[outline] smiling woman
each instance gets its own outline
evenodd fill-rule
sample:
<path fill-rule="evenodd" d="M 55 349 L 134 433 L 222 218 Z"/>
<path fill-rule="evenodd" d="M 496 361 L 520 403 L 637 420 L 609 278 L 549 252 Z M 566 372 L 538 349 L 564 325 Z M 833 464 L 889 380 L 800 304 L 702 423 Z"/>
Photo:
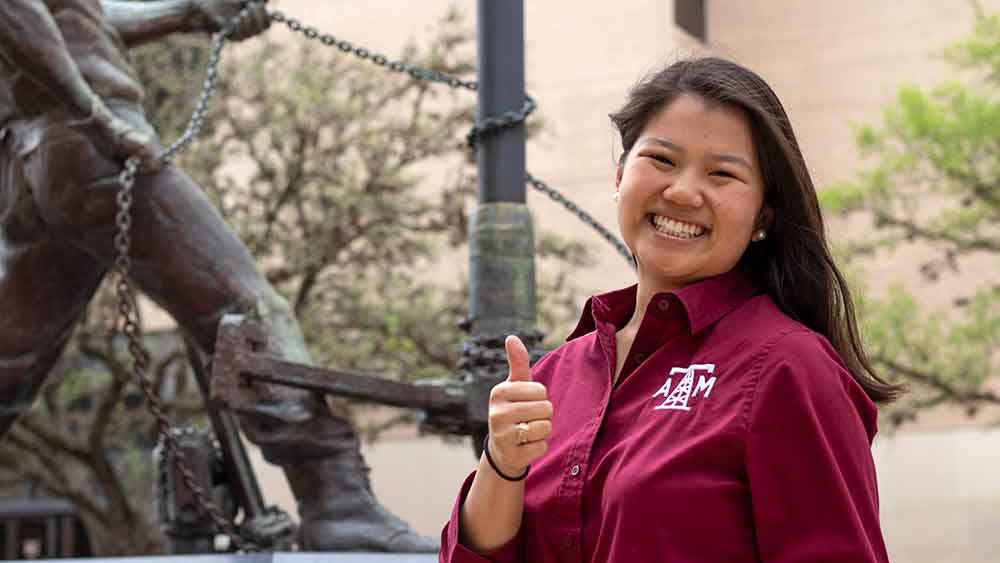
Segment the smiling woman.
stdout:
<path fill-rule="evenodd" d="M 727 272 L 735 266 L 750 240 L 753 230 L 766 232 L 771 220 L 771 211 L 763 206 L 764 189 L 756 161 L 750 124 L 745 112 L 733 106 L 709 103 L 696 95 L 684 94 L 652 116 L 643 129 L 633 149 L 627 153 L 618 169 L 617 188 L 620 192 L 618 218 L 622 236 L 636 257 L 641 288 L 650 293 L 640 296 L 645 302 L 652 293 L 676 290 L 701 280 Z"/>
<path fill-rule="evenodd" d="M 754 72 L 721 58 L 681 61 L 639 82 L 612 120 L 621 134 L 623 150 L 614 181 L 620 231 L 637 262 L 636 285 L 590 298 L 569 341 L 528 369 L 527 353 L 514 336 L 507 341 L 510 378 L 494 388 L 490 398 L 490 430 L 478 471 L 468 477 L 442 536 L 441 562 L 614 561 L 784 562 L 813 561 L 886 562 L 887 558 L 879 523 L 877 486 L 870 448 L 876 429 L 876 403 L 890 401 L 899 389 L 873 374 L 858 335 L 849 291 L 828 250 L 815 191 L 785 112 L 772 89 Z"/>

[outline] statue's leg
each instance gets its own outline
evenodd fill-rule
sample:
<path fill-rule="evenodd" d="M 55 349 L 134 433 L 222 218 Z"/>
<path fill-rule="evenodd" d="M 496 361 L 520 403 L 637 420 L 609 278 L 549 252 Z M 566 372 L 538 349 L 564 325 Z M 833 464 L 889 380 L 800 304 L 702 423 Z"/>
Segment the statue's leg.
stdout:
<path fill-rule="evenodd" d="M 132 276 L 137 286 L 166 309 L 208 354 L 212 352 L 218 322 L 225 313 L 249 313 L 264 324 L 278 351 L 295 362 L 311 361 L 292 309 L 257 272 L 252 257 L 192 179 L 175 166 L 168 166 L 155 175 L 140 176 L 136 182 L 132 229 Z M 305 547 L 316 550 L 369 549 L 392 551 L 436 551 L 438 542 L 415 534 L 406 524 L 385 510 L 373 497 L 356 432 L 346 418 L 333 414 L 322 397 L 308 391 L 273 385 L 260 400 L 256 414 L 242 416 L 242 428 L 270 462 L 283 466 L 299 505 Z M 76 192 L 66 192 L 55 182 L 38 188 L 37 195 L 47 222 L 59 231 L 68 233 L 90 252 L 110 263 L 114 256 L 112 244 L 116 168 L 81 137 L 81 147 L 91 147 L 84 160 L 111 167 Z M 47 155 L 48 159 L 63 160 L 80 154 L 66 150 Z"/>
<path fill-rule="evenodd" d="M 65 345 L 74 324 L 86 307 L 105 272 L 105 268 L 100 261 L 47 232 L 36 211 L 24 178 L 20 160 L 12 150 L 9 140 L 0 144 L 0 438 L 4 435 L 19 416 L 29 409 L 38 390 Z"/>

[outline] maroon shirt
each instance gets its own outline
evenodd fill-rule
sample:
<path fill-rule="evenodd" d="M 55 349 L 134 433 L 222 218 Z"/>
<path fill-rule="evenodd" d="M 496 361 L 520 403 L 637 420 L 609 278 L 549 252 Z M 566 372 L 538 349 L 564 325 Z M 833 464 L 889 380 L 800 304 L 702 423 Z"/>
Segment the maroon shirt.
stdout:
<path fill-rule="evenodd" d="M 616 563 L 863 562 L 888 560 L 879 524 L 876 474 L 869 446 L 876 432 L 876 409 L 826 339 L 783 314 L 767 295 L 758 295 L 742 276 L 733 272 L 673 292 L 657 294 L 650 302 L 617 384 L 610 387 L 616 356 L 615 333 L 630 319 L 635 303 L 636 287 L 594 296 L 587 302 L 579 325 L 564 344 L 533 366 L 532 377 L 546 385 L 555 410 L 549 451 L 533 465 L 526 481 L 525 506 L 521 529 L 510 543 L 485 557 L 458 543 L 459 510 L 473 479 L 465 482 L 450 520 L 442 532 L 441 562 L 571 562 Z"/>

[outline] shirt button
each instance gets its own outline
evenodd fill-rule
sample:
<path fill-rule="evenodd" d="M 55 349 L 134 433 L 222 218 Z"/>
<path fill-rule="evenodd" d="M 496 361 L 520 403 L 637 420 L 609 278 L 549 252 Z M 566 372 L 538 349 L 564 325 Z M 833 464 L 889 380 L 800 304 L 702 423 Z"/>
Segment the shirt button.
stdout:
<path fill-rule="evenodd" d="M 563 539 L 563 546 L 568 549 L 568 548 L 572 548 L 575 542 L 574 538 L 572 534 L 566 534 Z"/>
<path fill-rule="evenodd" d="M 571 469 L 570 474 L 575 477 L 575 476 L 579 475 L 580 471 L 580 466 L 578 465 L 574 465 Z"/>
<path fill-rule="evenodd" d="M 661 311 L 665 311 L 669 308 L 670 304 L 668 300 L 666 299 L 661 299 L 657 304 L 658 309 Z"/>
<path fill-rule="evenodd" d="M 636 363 L 638 364 L 645 360 L 645 355 L 641 353 L 636 353 L 633 358 L 635 362 Z"/>

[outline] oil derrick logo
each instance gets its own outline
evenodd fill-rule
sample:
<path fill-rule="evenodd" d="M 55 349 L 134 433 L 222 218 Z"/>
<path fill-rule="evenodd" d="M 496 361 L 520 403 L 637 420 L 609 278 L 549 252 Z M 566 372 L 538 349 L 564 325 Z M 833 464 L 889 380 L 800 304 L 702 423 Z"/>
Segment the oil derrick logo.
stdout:
<path fill-rule="evenodd" d="M 715 364 L 694 364 L 686 368 L 676 367 L 672 368 L 664 384 L 653 396 L 654 398 L 660 396 L 666 397 L 662 403 L 653 409 L 658 410 L 681 410 L 686 411 L 690 410 L 689 402 L 692 396 L 697 396 L 700 392 L 703 398 L 708 398 L 713 388 L 717 377 L 713 376 Z M 673 376 L 684 374 L 677 386 L 670 390 Z M 698 381 L 695 385 L 695 378 L 696 372 L 707 372 L 708 377 L 698 373 Z"/>

